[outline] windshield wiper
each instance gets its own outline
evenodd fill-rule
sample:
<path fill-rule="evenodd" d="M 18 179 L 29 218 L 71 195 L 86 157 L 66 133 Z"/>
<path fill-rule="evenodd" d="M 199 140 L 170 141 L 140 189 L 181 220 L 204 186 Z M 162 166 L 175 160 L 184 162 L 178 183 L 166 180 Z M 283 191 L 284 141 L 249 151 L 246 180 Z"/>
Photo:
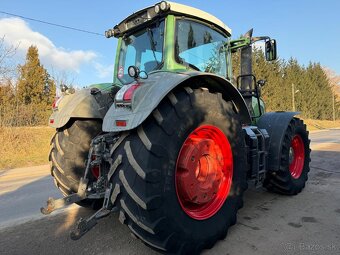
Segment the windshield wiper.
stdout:
<path fill-rule="evenodd" d="M 156 70 L 162 67 L 163 66 L 163 62 L 159 62 L 157 59 L 156 54 L 156 44 L 153 37 L 153 33 L 151 29 L 149 28 L 148 27 L 147 32 L 149 39 L 151 48 L 154 58 L 157 63 L 157 65 L 154 70 Z"/>

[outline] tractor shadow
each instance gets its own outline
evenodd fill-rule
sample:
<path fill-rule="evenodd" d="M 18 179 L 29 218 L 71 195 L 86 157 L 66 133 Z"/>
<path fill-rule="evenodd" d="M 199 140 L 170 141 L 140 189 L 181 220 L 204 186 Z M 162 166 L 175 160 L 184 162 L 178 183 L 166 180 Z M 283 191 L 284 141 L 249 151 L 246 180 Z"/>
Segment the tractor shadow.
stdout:
<path fill-rule="evenodd" d="M 40 213 L 40 207 L 45 206 L 47 198 L 51 196 L 55 198 L 61 197 L 60 192 L 54 187 L 52 177 L 44 177 L 6 193 L 0 195 L 0 254 L 109 254 L 158 254 L 147 247 L 130 235 L 130 231 L 126 226 L 121 224 L 118 219 L 118 213 L 114 213 L 98 222 L 94 228 L 83 236 L 80 240 L 74 241 L 70 239 L 70 232 L 80 217 L 86 218 L 92 215 L 95 211 L 91 209 L 84 208 L 74 205 L 68 209 L 45 216 Z"/>

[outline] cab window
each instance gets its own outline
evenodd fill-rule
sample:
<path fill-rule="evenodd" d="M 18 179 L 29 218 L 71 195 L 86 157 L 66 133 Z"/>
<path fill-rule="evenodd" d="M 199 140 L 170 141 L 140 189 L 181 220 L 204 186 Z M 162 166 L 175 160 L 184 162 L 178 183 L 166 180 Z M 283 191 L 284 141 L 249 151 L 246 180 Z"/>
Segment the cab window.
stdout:
<path fill-rule="evenodd" d="M 175 58 L 177 62 L 186 66 L 192 69 L 204 72 L 214 73 L 221 76 L 226 77 L 227 73 L 227 66 L 225 45 L 228 39 L 218 32 L 206 25 L 190 20 L 178 19 L 176 23 L 175 53 Z"/>

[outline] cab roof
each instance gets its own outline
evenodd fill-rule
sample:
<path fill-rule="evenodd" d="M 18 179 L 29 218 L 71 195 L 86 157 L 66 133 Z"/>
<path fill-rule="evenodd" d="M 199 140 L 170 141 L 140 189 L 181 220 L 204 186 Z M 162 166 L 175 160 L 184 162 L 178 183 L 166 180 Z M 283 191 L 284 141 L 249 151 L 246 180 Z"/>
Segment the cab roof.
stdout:
<path fill-rule="evenodd" d="M 173 2 L 168 2 L 170 6 L 170 11 L 181 14 L 185 14 L 185 15 L 197 17 L 206 21 L 210 23 L 212 23 L 216 25 L 225 32 L 229 35 L 231 35 L 232 31 L 230 28 L 219 19 L 212 15 L 206 12 L 196 8 L 181 4 Z"/>
<path fill-rule="evenodd" d="M 167 10 L 156 14 L 155 6 L 160 4 L 161 2 L 156 4 L 153 6 L 148 7 L 136 12 L 129 16 L 117 25 L 114 28 L 114 36 L 118 37 L 121 34 L 148 21 L 152 20 L 157 17 L 161 15 L 175 14 L 180 15 L 197 18 L 207 22 L 215 26 L 223 32 L 229 36 L 231 36 L 232 30 L 220 20 L 214 16 L 208 13 L 196 8 L 181 4 L 173 2 L 168 1 L 164 1 L 168 6 Z"/>

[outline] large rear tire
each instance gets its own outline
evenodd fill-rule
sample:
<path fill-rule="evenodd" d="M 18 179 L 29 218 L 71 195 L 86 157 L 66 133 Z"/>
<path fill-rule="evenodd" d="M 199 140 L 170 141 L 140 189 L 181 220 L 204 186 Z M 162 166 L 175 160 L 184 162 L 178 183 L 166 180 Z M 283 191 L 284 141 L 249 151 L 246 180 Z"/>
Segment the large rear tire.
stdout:
<path fill-rule="evenodd" d="M 243 204 L 243 191 L 247 188 L 246 177 L 246 158 L 243 133 L 241 128 L 241 124 L 232 103 L 223 100 L 221 94 L 214 94 L 205 89 L 198 89 L 184 88 L 169 94 L 147 120 L 135 130 L 130 133 L 112 155 L 115 168 L 115 173 L 112 181 L 114 188 L 112 200 L 120 209 L 119 220 L 128 226 L 134 235 L 153 248 L 171 253 L 190 254 L 198 254 L 203 249 L 212 247 L 216 241 L 225 237 L 229 227 L 236 223 L 236 213 Z M 187 178 L 182 171 L 186 171 L 191 177 Z M 192 189 L 188 188 L 185 184 L 192 185 Z M 202 153 L 195 152 L 195 147 Z M 210 149 L 204 150 L 207 145 Z"/>
<path fill-rule="evenodd" d="M 301 192 L 305 186 L 305 184 L 308 179 L 308 173 L 310 169 L 309 165 L 310 161 L 310 142 L 305 124 L 298 118 L 293 118 L 290 122 L 284 136 L 283 142 L 281 145 L 281 155 L 279 171 L 273 172 L 268 172 L 263 185 L 270 191 L 286 195 L 295 195 Z"/>
<path fill-rule="evenodd" d="M 65 196 L 77 192 L 80 178 L 84 176 L 85 168 L 85 160 L 87 159 L 90 146 L 91 140 L 101 132 L 102 128 L 101 121 L 97 120 L 77 119 L 76 120 L 72 120 L 65 126 L 56 130 L 56 132 L 51 141 L 51 148 L 49 158 L 51 170 L 51 174 L 54 178 L 55 184 Z M 87 200 L 80 201 L 78 204 L 85 207 L 95 207 L 95 200 Z"/>

